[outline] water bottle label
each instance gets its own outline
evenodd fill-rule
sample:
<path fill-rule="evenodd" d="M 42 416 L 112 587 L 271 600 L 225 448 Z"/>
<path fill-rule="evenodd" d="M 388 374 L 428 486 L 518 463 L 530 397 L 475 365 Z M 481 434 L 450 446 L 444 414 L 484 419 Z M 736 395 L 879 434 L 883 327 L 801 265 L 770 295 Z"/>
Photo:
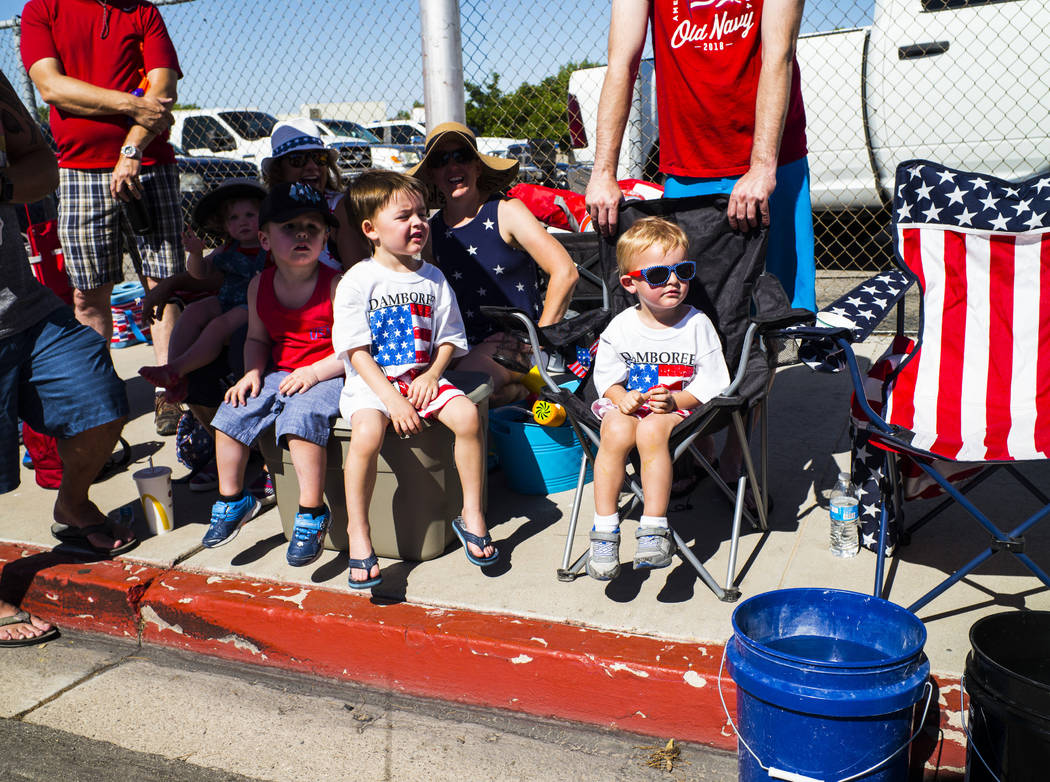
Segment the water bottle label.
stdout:
<path fill-rule="evenodd" d="M 831 502 L 830 513 L 832 521 L 851 522 L 856 522 L 858 518 L 858 501 L 854 499 L 849 499 L 845 500 L 834 500 Z"/>

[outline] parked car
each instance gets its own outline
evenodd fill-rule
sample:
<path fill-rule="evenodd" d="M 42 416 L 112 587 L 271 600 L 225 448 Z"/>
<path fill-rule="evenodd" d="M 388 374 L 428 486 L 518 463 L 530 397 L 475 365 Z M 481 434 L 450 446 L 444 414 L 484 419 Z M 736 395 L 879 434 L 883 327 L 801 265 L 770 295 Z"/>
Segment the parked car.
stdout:
<path fill-rule="evenodd" d="M 345 179 L 350 177 L 357 171 L 373 167 L 398 171 L 405 171 L 418 163 L 422 155 L 422 147 L 417 144 L 385 143 L 374 133 L 356 122 L 339 119 L 322 119 L 315 120 L 326 143 L 340 152 L 339 167 Z"/>
<path fill-rule="evenodd" d="M 954 168 L 984 172 L 1012 180 L 1050 170 L 1050 82 L 1033 66 L 1050 47 L 1050 6 L 1043 0 L 875 0 L 872 26 L 800 36 L 797 49 L 806 114 L 813 208 L 835 210 L 881 207 L 889 202 L 898 162 L 911 158 L 927 158 Z M 642 61 L 617 170 L 620 177 L 655 178 L 659 150 L 652 59 Z M 593 163 L 597 106 L 605 68 L 578 69 L 569 80 L 569 125 L 578 162 Z"/>
<path fill-rule="evenodd" d="M 271 152 L 270 135 L 278 120 L 268 113 L 254 110 L 188 109 L 173 111 L 175 121 L 170 134 L 171 143 L 180 147 L 190 156 L 208 155 L 252 161 L 257 167 Z"/>
<path fill-rule="evenodd" d="M 421 145 L 424 143 L 427 132 L 425 127 L 419 123 L 406 120 L 382 120 L 367 123 L 365 127 L 372 132 L 385 143 L 391 144 Z"/>

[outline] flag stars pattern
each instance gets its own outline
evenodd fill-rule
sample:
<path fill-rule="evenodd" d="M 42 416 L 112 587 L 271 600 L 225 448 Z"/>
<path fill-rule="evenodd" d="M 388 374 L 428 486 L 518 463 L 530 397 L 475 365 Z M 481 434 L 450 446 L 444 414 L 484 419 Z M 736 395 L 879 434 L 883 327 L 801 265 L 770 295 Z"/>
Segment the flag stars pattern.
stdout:
<path fill-rule="evenodd" d="M 952 170 L 933 163 L 925 163 L 907 168 L 899 178 L 895 189 L 894 212 L 899 226 L 905 222 L 912 227 L 935 224 L 968 230 L 1018 233 L 1035 230 L 1050 229 L 1050 176 L 1020 184 Z"/>

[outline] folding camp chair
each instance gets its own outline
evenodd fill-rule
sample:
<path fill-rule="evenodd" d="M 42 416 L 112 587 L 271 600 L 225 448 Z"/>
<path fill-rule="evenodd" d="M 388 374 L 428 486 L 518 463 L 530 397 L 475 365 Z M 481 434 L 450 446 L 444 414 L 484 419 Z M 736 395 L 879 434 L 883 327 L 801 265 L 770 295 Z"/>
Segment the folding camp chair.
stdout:
<path fill-rule="evenodd" d="M 991 535 L 989 546 L 908 607 L 916 612 L 999 551 L 1013 554 L 1048 587 L 1050 578 L 1026 553 L 1024 534 L 1050 513 L 1050 498 L 1015 468 L 1019 460 L 1046 460 L 1050 451 L 1050 175 L 1015 183 L 913 159 L 898 167 L 893 208 L 895 262 L 898 268 L 868 281 L 816 316 L 831 328 L 799 328 L 837 354 L 848 367 L 855 387 L 854 406 L 864 458 L 854 451 L 854 476 L 863 462 L 875 477 L 878 502 L 861 501 L 866 512 L 879 518 L 874 594 L 882 595 L 884 559 L 892 547 L 890 519 L 902 521 L 907 469 L 920 474 L 950 497 L 901 534 L 902 542 L 954 500 Z M 862 341 L 915 282 L 921 293 L 919 336 L 912 342 L 903 337 L 903 320 L 898 312 L 898 334 L 889 358 L 879 362 L 875 386 L 861 376 L 851 344 Z M 965 496 L 995 470 L 1005 470 L 1045 506 L 1005 532 Z"/>
<path fill-rule="evenodd" d="M 766 231 L 742 233 L 730 229 L 726 215 L 727 197 L 722 195 L 621 203 L 618 236 L 642 217 L 660 216 L 678 224 L 690 238 L 689 257 L 697 262 L 696 275 L 690 286 L 690 303 L 708 314 L 724 341 L 726 360 L 734 379 L 724 392 L 700 408 L 673 431 L 670 443 L 673 462 L 689 452 L 732 502 L 734 508 L 726 586 L 720 586 L 672 527 L 672 534 L 678 552 L 722 601 L 736 601 L 740 593 L 735 584 L 736 557 L 742 517 L 764 531 L 767 527 L 766 445 L 767 433 L 764 406 L 778 352 L 766 345 L 765 332 L 805 320 L 812 321 L 812 312 L 792 309 L 777 279 L 763 272 Z M 484 307 L 483 311 L 510 329 L 516 328 L 526 334 L 546 385 L 542 396 L 564 406 L 583 451 L 559 580 L 572 581 L 584 571 L 589 550 L 572 561 L 572 549 L 588 464 L 592 464 L 600 442 L 600 422 L 589 409 L 597 394 L 590 376 L 589 349 L 610 317 L 636 303 L 619 285 L 614 242 L 601 241 L 601 267 L 611 309 L 592 312 L 539 332 L 524 313 Z M 732 489 L 694 444 L 696 438 L 726 429 L 740 441 L 745 473 Z M 584 379 L 575 393 L 561 388 L 544 370 L 540 348 L 562 352 L 568 366 Z M 637 465 L 626 481 L 632 496 L 619 510 L 621 517 L 630 514 L 643 499 Z M 760 431 L 759 470 L 752 459 L 748 439 L 752 416 L 757 413 Z M 745 491 L 750 490 L 756 514 L 745 508 Z"/>

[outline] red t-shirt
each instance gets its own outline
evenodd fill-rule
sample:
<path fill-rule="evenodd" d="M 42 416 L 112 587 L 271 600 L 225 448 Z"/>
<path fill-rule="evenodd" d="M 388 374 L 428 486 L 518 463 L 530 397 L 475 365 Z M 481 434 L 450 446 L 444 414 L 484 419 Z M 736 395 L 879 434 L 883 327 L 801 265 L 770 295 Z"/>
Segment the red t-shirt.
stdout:
<path fill-rule="evenodd" d="M 760 34 L 763 0 L 653 0 L 651 15 L 660 135 L 660 170 L 668 174 L 689 177 L 721 177 L 741 175 L 748 170 L 753 142 L 757 91 L 762 56 Z M 796 60 L 778 165 L 794 162 L 806 154 L 805 120 L 798 65 Z"/>
<path fill-rule="evenodd" d="M 41 59 L 56 58 L 66 75 L 97 86 L 129 93 L 145 85 L 147 72 L 156 68 L 170 68 L 182 76 L 176 53 L 159 12 L 152 4 L 138 0 L 110 0 L 104 5 L 94 0 L 29 0 L 23 11 L 21 23 L 21 54 L 26 70 Z M 59 165 L 66 168 L 112 168 L 116 164 L 129 128 L 129 118 L 122 114 L 89 117 L 70 114 L 51 106 L 50 123 L 58 148 Z M 151 142 L 143 152 L 143 166 L 174 163 L 174 154 L 165 134 Z"/>
<path fill-rule="evenodd" d="M 331 334 L 334 317 L 331 296 L 331 282 L 341 273 L 318 263 L 318 275 L 314 291 L 305 305 L 297 309 L 287 308 L 278 301 L 274 288 L 274 278 L 276 267 L 267 268 L 260 274 L 256 302 L 257 313 L 272 341 L 272 359 L 276 370 L 289 372 L 308 366 L 333 353 Z"/>

